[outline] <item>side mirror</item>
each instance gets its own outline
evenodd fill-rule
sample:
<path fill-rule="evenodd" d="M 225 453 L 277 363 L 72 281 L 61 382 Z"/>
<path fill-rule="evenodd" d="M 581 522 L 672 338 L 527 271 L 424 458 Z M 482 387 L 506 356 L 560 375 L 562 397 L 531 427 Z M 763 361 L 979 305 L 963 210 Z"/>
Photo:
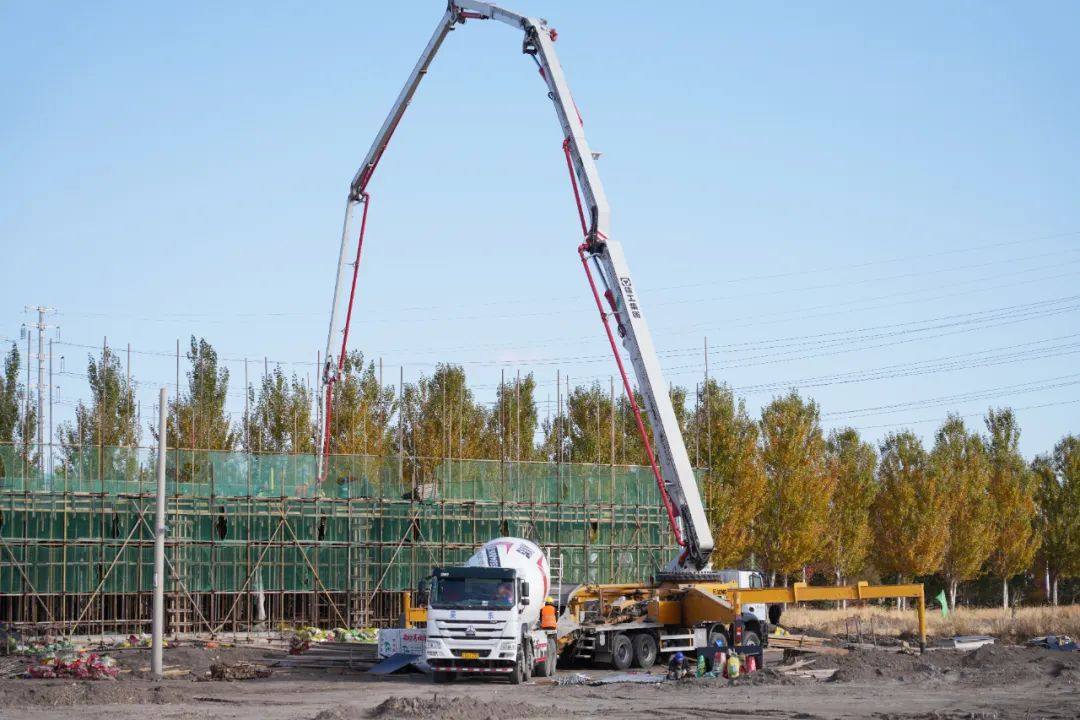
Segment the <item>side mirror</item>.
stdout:
<path fill-rule="evenodd" d="M 528 582 L 523 581 L 520 587 L 521 605 L 528 605 L 530 601 L 529 599 L 530 591 L 530 587 Z"/>
<path fill-rule="evenodd" d="M 523 596 L 520 601 L 521 606 L 526 606 L 530 604 L 530 600 L 528 596 Z"/>

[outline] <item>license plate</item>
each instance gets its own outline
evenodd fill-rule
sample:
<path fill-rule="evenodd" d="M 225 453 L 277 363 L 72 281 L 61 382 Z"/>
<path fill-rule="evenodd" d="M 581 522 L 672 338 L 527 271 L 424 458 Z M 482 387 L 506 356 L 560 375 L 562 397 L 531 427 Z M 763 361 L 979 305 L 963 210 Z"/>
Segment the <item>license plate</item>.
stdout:
<path fill-rule="evenodd" d="M 479 652 L 462 652 L 461 657 L 463 659 L 479 659 Z"/>

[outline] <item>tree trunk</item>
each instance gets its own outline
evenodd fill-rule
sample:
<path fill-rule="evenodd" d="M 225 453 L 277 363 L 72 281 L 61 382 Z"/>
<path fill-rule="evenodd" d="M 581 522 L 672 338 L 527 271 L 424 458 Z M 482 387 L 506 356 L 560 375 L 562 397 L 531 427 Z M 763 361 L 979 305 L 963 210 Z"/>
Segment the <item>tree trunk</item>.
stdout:
<path fill-rule="evenodd" d="M 835 572 L 835 585 L 839 587 L 839 586 L 843 585 L 843 580 L 841 572 L 837 569 Z M 846 599 L 837 602 L 837 608 L 847 609 L 847 603 Z"/>
<path fill-rule="evenodd" d="M 898 610 L 905 610 L 905 598 L 901 597 L 897 597 L 896 602 L 896 606 Z M 897 584 L 903 584 L 903 576 L 898 574 L 897 579 Z"/>
<path fill-rule="evenodd" d="M 955 610 L 956 606 L 956 601 L 958 586 L 958 582 L 955 580 L 949 580 L 949 598 L 950 610 Z"/>
<path fill-rule="evenodd" d="M 1044 585 L 1046 602 L 1049 604 L 1051 601 L 1051 580 L 1049 564 L 1048 561 L 1045 565 L 1044 574 Z"/>
<path fill-rule="evenodd" d="M 788 586 L 788 576 L 785 572 L 781 577 L 781 586 L 785 588 L 789 587 Z"/>
<path fill-rule="evenodd" d="M 1052 594 L 1053 598 L 1052 600 L 1054 607 L 1058 606 L 1059 599 L 1058 592 L 1058 578 L 1054 576 L 1053 581 L 1053 589 Z"/>
<path fill-rule="evenodd" d="M 1008 609 L 1009 602 L 1008 583 L 1008 578 L 1002 578 L 1003 586 L 1003 609 Z"/>

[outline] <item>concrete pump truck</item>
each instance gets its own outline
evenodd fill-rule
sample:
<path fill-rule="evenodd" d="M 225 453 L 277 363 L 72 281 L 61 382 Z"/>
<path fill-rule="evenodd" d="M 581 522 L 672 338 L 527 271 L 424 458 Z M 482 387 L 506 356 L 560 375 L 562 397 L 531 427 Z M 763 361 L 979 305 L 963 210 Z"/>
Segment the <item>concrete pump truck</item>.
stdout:
<path fill-rule="evenodd" d="M 759 573 L 711 570 L 713 538 L 697 483 L 645 318 L 642 299 L 633 281 L 620 243 L 610 235 L 610 213 L 593 154 L 555 49 L 557 33 L 546 21 L 473 0 L 451 0 L 350 185 L 341 240 L 328 339 L 319 392 L 319 479 L 325 479 L 334 385 L 343 370 L 370 197 L 367 187 L 391 138 L 444 40 L 456 27 L 470 20 L 496 20 L 523 33 L 522 52 L 536 63 L 562 131 L 562 146 L 583 235 L 576 249 L 608 340 L 678 549 L 677 554 L 649 580 L 630 584 L 580 586 L 565 600 L 556 633 L 537 628 L 538 608 L 549 580 L 543 553 L 530 541 L 503 537 L 487 543 L 464 567 L 435 569 L 427 614 L 427 657 L 437 681 L 447 681 L 459 673 L 500 673 L 515 682 L 554 671 L 556 655 L 618 667 L 649 667 L 665 654 L 705 648 L 722 636 L 728 646 L 751 652 L 768 641 L 767 604 L 821 600 L 864 600 L 888 597 L 911 597 L 917 600 L 921 642 L 925 643 L 925 609 L 922 585 L 811 587 L 799 582 L 788 588 L 763 588 Z M 637 391 L 652 430 L 651 438 L 635 398 Z M 631 385 L 620 343 L 637 382 Z"/>

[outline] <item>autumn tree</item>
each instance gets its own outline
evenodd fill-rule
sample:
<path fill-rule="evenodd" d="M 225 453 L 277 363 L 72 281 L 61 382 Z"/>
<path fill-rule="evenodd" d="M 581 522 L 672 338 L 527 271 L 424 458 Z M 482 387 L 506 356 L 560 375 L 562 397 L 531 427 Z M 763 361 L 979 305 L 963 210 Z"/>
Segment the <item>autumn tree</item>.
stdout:
<path fill-rule="evenodd" d="M 748 414 L 743 400 L 737 400 L 730 386 L 711 380 L 698 387 L 693 410 L 687 422 L 686 437 L 698 438 L 698 463 L 706 466 L 701 488 L 714 541 L 713 562 L 717 567 L 736 566 L 744 562 L 751 553 L 756 526 L 766 491 L 766 477 L 758 449 L 759 429 L 757 423 Z"/>
<path fill-rule="evenodd" d="M 1036 479 L 1019 452 L 1018 446 L 1020 431 L 1014 414 L 1010 408 L 988 411 L 985 420 L 987 434 L 986 442 L 989 459 L 989 483 L 991 539 L 990 570 L 1002 580 L 1003 607 L 1008 607 L 1008 586 L 1010 578 L 1023 572 L 1029 568 L 1038 549 L 1037 516 L 1035 505 Z"/>
<path fill-rule="evenodd" d="M 86 478 L 135 477 L 137 461 L 135 452 L 140 436 L 133 382 L 127 377 L 116 354 L 106 346 L 98 359 L 88 357 L 87 378 L 91 393 L 90 406 L 80 401 L 76 407 L 74 421 L 63 424 L 59 432 L 64 459 L 64 470 Z"/>
<path fill-rule="evenodd" d="M 956 415 L 950 415 L 936 434 L 934 447 L 930 455 L 930 470 L 934 483 L 940 487 L 944 504 L 935 510 L 948 518 L 945 548 L 940 569 L 948 584 L 950 603 L 955 608 L 958 583 L 972 580 L 979 576 L 992 548 L 992 505 L 989 490 L 989 463 L 982 441 L 977 434 L 968 432 L 962 419 Z"/>
<path fill-rule="evenodd" d="M 487 416 L 487 431 L 483 456 L 490 458 L 502 457 L 508 460 L 534 460 L 540 455 L 534 439 L 538 428 L 538 413 L 535 399 L 536 381 L 531 372 L 526 377 L 500 381 L 496 394 L 495 406 Z"/>
<path fill-rule="evenodd" d="M 474 401 L 472 392 L 467 386 L 463 367 L 440 363 L 431 377 L 422 377 L 414 384 L 406 384 L 402 394 L 399 419 L 405 452 L 409 457 L 409 469 L 419 483 L 429 483 L 434 480 L 436 469 L 448 458 L 477 458 L 485 444 L 485 430 L 487 426 L 487 409 Z"/>
<path fill-rule="evenodd" d="M 20 361 L 20 355 L 16 346 L 13 342 L 9 353 L 4 357 L 3 376 L 0 380 L 0 443 L 13 444 L 16 439 L 21 413 L 21 409 L 25 403 L 23 390 L 18 381 Z"/>
<path fill-rule="evenodd" d="M 596 463 L 609 462 L 611 457 L 612 407 L 609 390 L 602 389 L 598 382 L 588 387 L 577 387 L 572 390 L 566 400 L 566 433 L 568 440 L 570 457 L 574 462 L 587 463 Z M 625 442 L 627 438 L 617 437 L 616 443 Z"/>
<path fill-rule="evenodd" d="M 941 511 L 947 505 L 943 489 L 931 471 L 929 457 L 918 436 L 910 431 L 888 434 L 879 447 L 880 458 L 878 469 L 879 492 L 872 507 L 871 518 L 875 541 L 874 563 L 882 573 L 899 575 L 901 580 L 934 573 L 941 567 L 948 538 L 948 514 Z"/>
<path fill-rule="evenodd" d="M 16 345 L 12 343 L 11 349 L 3 360 L 3 374 L 0 378 L 0 477 L 15 475 L 15 465 L 33 465 L 38 460 L 38 451 L 36 447 L 36 436 L 37 414 L 36 408 L 28 399 L 25 386 L 19 383 L 20 355 Z"/>
<path fill-rule="evenodd" d="M 541 422 L 542 440 L 538 449 L 538 453 L 542 459 L 551 462 L 569 461 L 569 435 L 567 431 L 569 424 L 566 413 L 560 409 L 554 415 L 547 418 Z"/>
<path fill-rule="evenodd" d="M 168 447 L 172 448 L 232 451 L 238 443 L 239 433 L 233 426 L 226 410 L 229 379 L 229 369 L 220 367 L 216 350 L 204 339 L 197 340 L 192 335 L 187 356 L 191 368 L 186 373 L 188 388 L 170 403 L 170 411 L 167 419 Z"/>
<path fill-rule="evenodd" d="M 246 449 L 250 452 L 291 453 L 309 453 L 314 450 L 312 412 L 312 395 L 307 386 L 294 375 L 288 379 L 280 367 L 275 367 L 271 372 L 264 376 L 256 392 L 255 388 L 247 388 L 249 407 L 245 424 Z"/>
<path fill-rule="evenodd" d="M 767 482 L 760 522 L 756 529 L 756 545 L 764 566 L 771 572 L 780 572 L 783 578 L 822 556 L 822 543 L 833 486 L 825 470 L 825 441 L 819 422 L 819 410 L 815 401 L 802 399 L 793 389 L 788 395 L 776 398 L 763 409 L 760 423 L 762 459 Z"/>
<path fill-rule="evenodd" d="M 597 451 L 601 462 L 611 457 L 610 420 L 604 419 L 611 416 L 610 389 L 604 390 L 598 383 L 589 388 L 577 387 L 568 392 L 564 408 L 552 418 L 543 423 L 544 438 L 541 453 L 549 460 L 561 459 L 565 462 L 597 462 Z M 616 396 L 614 414 L 615 464 L 648 465 L 649 459 L 629 397 L 623 392 Z M 687 421 L 686 390 L 678 385 L 669 388 L 669 395 L 678 424 L 685 434 Z M 635 389 L 634 396 L 650 445 L 654 444 L 651 424 L 641 393 Z M 561 457 L 558 449 L 562 442 Z M 599 427 L 596 421 L 599 410 Z"/>
<path fill-rule="evenodd" d="M 870 509 L 876 497 L 878 488 L 876 474 L 877 453 L 870 443 L 862 441 L 857 431 L 851 427 L 831 432 L 826 443 L 826 472 L 834 488 L 829 506 L 825 541 L 826 559 L 834 574 L 837 585 L 860 572 L 865 567 L 872 544 Z"/>
<path fill-rule="evenodd" d="M 1032 465 L 1038 478 L 1038 515 L 1043 544 L 1043 553 L 1051 576 L 1052 590 L 1051 597 L 1054 604 L 1058 602 L 1058 581 L 1063 578 L 1080 577 L 1080 513 L 1076 512 L 1080 505 L 1080 437 L 1069 435 L 1062 439 L 1055 447 L 1052 454 L 1040 455 Z"/>
<path fill-rule="evenodd" d="M 392 418 L 396 408 L 395 390 L 381 385 L 373 362 L 364 363 L 364 355 L 357 350 L 346 354 L 341 375 L 334 384 L 330 424 L 330 453 L 344 455 L 366 455 L 387 456 L 396 451 L 392 424 Z"/>

